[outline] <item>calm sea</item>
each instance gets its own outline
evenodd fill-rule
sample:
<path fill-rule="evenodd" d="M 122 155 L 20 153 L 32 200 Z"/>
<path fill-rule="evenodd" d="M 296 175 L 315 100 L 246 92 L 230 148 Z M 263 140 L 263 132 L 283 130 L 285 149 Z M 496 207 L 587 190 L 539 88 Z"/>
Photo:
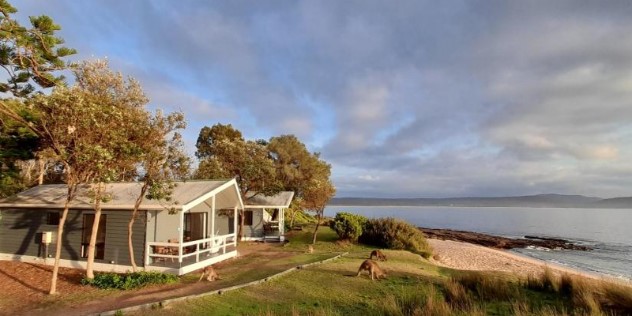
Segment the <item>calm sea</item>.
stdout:
<path fill-rule="evenodd" d="M 624 279 L 632 280 L 632 209 L 582 209 L 560 208 L 482 207 L 380 207 L 354 206 L 330 206 L 325 209 L 325 216 L 332 216 L 341 211 L 359 214 L 370 218 L 385 217 L 394 217 L 403 219 L 417 226 L 432 228 L 445 228 L 478 232 L 507 237 L 522 237 L 529 235 L 563 238 L 579 244 L 591 246 L 594 250 L 588 252 L 568 250 L 529 249 L 519 249 L 511 250 L 517 253 L 550 262 L 590 272 L 596 272 Z"/>

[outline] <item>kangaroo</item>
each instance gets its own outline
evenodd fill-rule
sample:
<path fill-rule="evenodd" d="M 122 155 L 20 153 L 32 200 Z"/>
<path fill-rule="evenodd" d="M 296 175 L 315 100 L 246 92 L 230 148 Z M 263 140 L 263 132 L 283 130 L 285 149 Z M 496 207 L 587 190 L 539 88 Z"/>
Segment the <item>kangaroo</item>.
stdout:
<path fill-rule="evenodd" d="M 314 252 L 314 248 L 313 245 L 309 245 L 308 248 L 307 253 L 311 254 Z"/>
<path fill-rule="evenodd" d="M 212 266 L 208 266 L 203 269 L 203 272 L 198 282 L 205 278 L 206 276 L 207 281 L 213 281 L 221 279 L 219 277 L 219 276 Z"/>
<path fill-rule="evenodd" d="M 378 261 L 387 261 L 386 255 L 381 251 L 379 250 L 373 250 L 370 255 L 369 259 L 373 259 L 374 255 Z"/>
<path fill-rule="evenodd" d="M 386 273 L 379 267 L 377 263 L 369 259 L 366 259 L 360 266 L 357 276 L 361 276 L 360 275 L 363 270 L 367 270 L 371 276 L 371 280 L 375 280 L 373 279 L 376 278 L 379 280 L 379 278 L 386 278 Z"/>

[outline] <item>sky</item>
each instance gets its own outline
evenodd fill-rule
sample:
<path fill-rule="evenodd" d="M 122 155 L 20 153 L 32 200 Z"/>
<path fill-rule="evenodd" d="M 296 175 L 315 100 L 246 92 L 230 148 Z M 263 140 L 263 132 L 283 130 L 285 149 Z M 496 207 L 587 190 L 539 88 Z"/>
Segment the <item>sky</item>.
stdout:
<path fill-rule="evenodd" d="M 79 52 L 72 61 L 107 57 L 111 68 L 138 79 L 150 100 L 150 108 L 184 112 L 189 126 L 184 132 L 188 152 L 193 155 L 199 129 L 219 123 L 234 125 L 248 139 L 263 139 L 292 133 L 332 165 L 332 177 L 339 197 L 446 197 L 523 195 L 553 193 L 608 197 L 632 195 L 632 1 L 365 1 L 129 1 L 113 0 L 71 1 L 12 0 L 22 22 L 32 15 L 48 15 L 63 28 L 58 35 Z"/>

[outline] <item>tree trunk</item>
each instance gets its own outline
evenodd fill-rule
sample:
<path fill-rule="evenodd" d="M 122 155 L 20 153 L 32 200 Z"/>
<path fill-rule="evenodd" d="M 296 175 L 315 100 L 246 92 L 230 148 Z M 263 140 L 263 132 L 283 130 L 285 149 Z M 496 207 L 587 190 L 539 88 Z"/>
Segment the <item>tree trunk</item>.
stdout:
<path fill-rule="evenodd" d="M 46 169 L 46 162 L 44 159 L 40 158 L 38 160 L 39 171 L 38 180 L 38 184 L 41 185 L 43 184 L 44 180 L 44 176 Z"/>
<path fill-rule="evenodd" d="M 102 185 L 103 185 L 100 181 L 97 185 L 94 196 L 95 202 L 95 213 L 92 228 L 90 240 L 88 248 L 88 253 L 86 269 L 86 278 L 90 280 L 94 278 L 94 273 L 93 268 L 95 256 L 96 241 L 97 237 L 101 214 Z"/>
<path fill-rule="evenodd" d="M 294 209 L 290 212 L 292 212 L 290 220 L 290 230 L 294 227 L 295 215 L 296 217 L 297 210 Z"/>
<path fill-rule="evenodd" d="M 136 216 L 141 203 L 149 185 L 146 181 L 142 187 L 139 195 L 135 203 L 130 220 L 128 224 L 128 247 L 130 259 L 130 262 L 132 266 L 132 272 L 137 272 L 137 266 L 135 260 L 133 244 L 132 238 L 133 234 L 133 227 Z"/>
<path fill-rule="evenodd" d="M 62 246 L 64 226 L 66 221 L 69 209 L 70 204 L 74 197 L 76 190 L 76 184 L 68 183 L 68 187 L 67 196 L 64 208 L 58 227 L 56 241 L 56 248 L 55 259 L 51 281 L 51 286 L 49 292 L 52 295 L 57 294 L 56 289 Z"/>
<path fill-rule="evenodd" d="M 315 244 L 317 239 L 317 234 L 319 227 L 321 223 L 322 214 L 324 210 L 321 210 L 317 211 L 317 221 L 315 231 L 314 229 L 312 244 L 316 245 Z"/>
<path fill-rule="evenodd" d="M 243 240 L 243 229 L 245 221 L 244 210 L 239 210 L 239 217 L 238 236 L 238 240 L 241 241 Z"/>

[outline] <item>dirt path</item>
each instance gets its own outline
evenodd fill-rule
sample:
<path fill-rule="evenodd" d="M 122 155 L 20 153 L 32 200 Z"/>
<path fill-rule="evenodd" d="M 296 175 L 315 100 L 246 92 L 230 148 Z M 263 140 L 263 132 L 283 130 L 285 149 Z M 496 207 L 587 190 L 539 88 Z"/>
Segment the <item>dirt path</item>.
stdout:
<path fill-rule="evenodd" d="M 80 284 L 84 271 L 73 269 L 61 269 L 58 284 L 60 295 L 52 297 L 47 294 L 52 272 L 52 267 L 26 263 L 0 261 L 0 289 L 9 295 L 0 296 L 0 315 L 87 315 L 172 298 L 202 293 L 249 281 L 285 270 L 295 265 L 291 260 L 282 260 L 302 253 L 284 251 L 277 248 L 282 246 L 278 244 L 270 244 L 253 243 L 240 245 L 239 257 L 219 263 L 214 266 L 222 279 L 215 282 L 197 282 L 198 272 L 194 273 L 179 284 L 154 286 L 132 291 L 104 291 Z"/>

